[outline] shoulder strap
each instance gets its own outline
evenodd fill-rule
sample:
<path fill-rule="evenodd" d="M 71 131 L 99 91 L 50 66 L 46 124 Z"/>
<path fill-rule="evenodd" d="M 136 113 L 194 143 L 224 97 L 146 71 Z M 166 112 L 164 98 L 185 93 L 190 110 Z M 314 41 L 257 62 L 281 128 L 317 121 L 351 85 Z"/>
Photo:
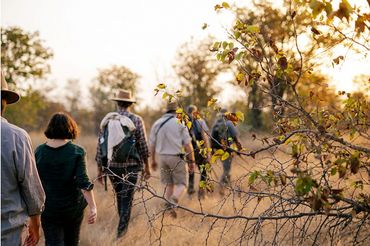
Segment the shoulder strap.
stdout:
<path fill-rule="evenodd" d="M 163 121 L 157 130 L 155 134 L 157 137 L 157 135 L 160 130 L 170 119 L 174 118 L 174 116 L 172 116 L 168 117 L 165 121 Z"/>

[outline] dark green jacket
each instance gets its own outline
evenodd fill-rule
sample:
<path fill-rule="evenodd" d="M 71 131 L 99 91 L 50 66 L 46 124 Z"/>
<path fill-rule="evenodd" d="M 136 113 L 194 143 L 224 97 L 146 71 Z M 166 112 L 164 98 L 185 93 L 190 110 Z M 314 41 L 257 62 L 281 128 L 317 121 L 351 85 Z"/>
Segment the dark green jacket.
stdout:
<path fill-rule="evenodd" d="M 36 162 L 37 167 L 40 178 L 46 194 L 46 201 L 43 216 L 53 217 L 56 216 L 70 215 L 76 212 L 81 212 L 88 205 L 82 194 L 81 189 L 90 190 L 93 188 L 93 184 L 89 180 L 86 169 L 86 163 L 85 150 L 81 147 L 70 142 L 69 142 L 64 145 L 56 148 L 51 147 L 45 144 L 38 146 L 35 152 Z"/>

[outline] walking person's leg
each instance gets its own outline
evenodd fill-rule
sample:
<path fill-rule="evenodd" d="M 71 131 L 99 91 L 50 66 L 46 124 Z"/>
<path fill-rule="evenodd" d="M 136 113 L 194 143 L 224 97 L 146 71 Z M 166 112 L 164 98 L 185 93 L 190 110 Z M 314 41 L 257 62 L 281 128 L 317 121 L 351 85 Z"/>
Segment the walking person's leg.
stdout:
<path fill-rule="evenodd" d="M 222 161 L 223 167 L 223 173 L 220 181 L 222 186 L 225 186 L 230 185 L 230 176 L 231 168 L 232 158 L 230 155 L 226 160 Z"/>
<path fill-rule="evenodd" d="M 117 230 L 117 237 L 122 237 L 127 230 L 131 213 L 131 208 L 135 190 L 135 186 L 137 182 L 138 176 L 139 171 L 140 171 L 139 167 L 135 166 L 134 167 L 120 168 L 110 169 L 120 177 L 110 176 L 111 180 L 114 187 L 117 199 L 117 205 L 119 217 L 119 222 Z"/>
<path fill-rule="evenodd" d="M 190 173 L 189 176 L 189 184 L 188 189 L 187 191 L 189 195 L 191 195 L 195 193 L 194 184 L 194 177 L 195 177 L 194 173 Z"/>
<path fill-rule="evenodd" d="M 80 230 L 84 215 L 83 211 L 80 211 L 76 216 L 76 217 L 69 220 L 64 223 L 64 245 L 73 246 L 77 246 L 79 243 Z"/>
<path fill-rule="evenodd" d="M 41 222 L 44 234 L 45 242 L 45 246 L 64 246 L 64 232 L 62 223 L 60 223 L 57 219 L 53 218 L 46 218 L 45 216 L 41 216 Z"/>
<path fill-rule="evenodd" d="M 196 163 L 200 172 L 200 183 L 198 187 L 198 198 L 200 199 L 204 199 L 206 194 L 206 190 L 205 187 L 202 187 L 201 189 L 201 183 L 205 184 L 206 183 L 208 178 L 207 175 L 207 171 L 205 167 L 205 166 L 207 162 L 206 158 L 200 155 L 196 155 Z"/>

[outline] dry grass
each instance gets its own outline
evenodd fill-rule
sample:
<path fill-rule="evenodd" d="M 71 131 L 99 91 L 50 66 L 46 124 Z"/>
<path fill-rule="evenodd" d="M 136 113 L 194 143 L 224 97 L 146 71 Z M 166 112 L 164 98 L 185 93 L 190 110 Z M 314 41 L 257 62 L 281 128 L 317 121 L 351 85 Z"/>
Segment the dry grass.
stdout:
<path fill-rule="evenodd" d="M 178 217 L 175 219 L 163 213 L 163 201 L 159 199 L 151 199 L 144 204 L 143 200 L 151 196 L 145 190 L 138 190 L 135 195 L 135 202 L 128 231 L 124 238 L 119 241 L 115 239 L 118 216 L 116 210 L 114 195 L 110 184 L 106 192 L 101 185 L 96 185 L 94 190 L 98 209 L 98 219 L 95 225 L 89 225 L 84 221 L 81 231 L 81 245 L 101 246 L 110 245 L 205 245 L 206 241 L 208 245 L 234 245 L 239 244 L 238 239 L 243 231 L 246 221 L 242 220 L 225 221 L 195 216 L 185 211 L 178 211 Z M 209 193 L 206 200 L 200 202 L 196 196 L 190 197 L 185 194 L 180 204 L 195 210 L 224 215 L 231 215 L 238 213 L 254 216 L 268 207 L 272 203 L 267 199 L 261 201 L 253 200 L 249 201 L 248 206 L 243 206 L 244 201 L 238 194 L 226 192 L 225 196 L 220 196 L 217 184 L 214 193 Z M 270 154 L 258 154 L 258 159 L 234 157 L 232 172 L 233 185 L 244 189 L 249 190 L 245 175 L 251 170 L 263 168 L 270 164 Z M 87 152 L 89 176 L 92 180 L 96 177 L 96 165 L 94 159 L 97 139 L 92 136 L 81 137 L 77 142 L 85 148 Z M 270 244 L 273 234 L 268 232 L 274 229 L 272 224 L 267 223 L 261 230 L 263 231 L 260 238 L 262 244 Z M 154 172 L 149 184 L 161 195 L 163 188 L 159 181 L 159 172 Z M 216 181 L 222 173 L 221 164 L 216 164 L 212 176 Z M 35 146 L 46 140 L 39 134 L 31 134 Z M 259 147 L 255 141 L 245 141 L 243 145 L 251 149 L 255 149 Z M 281 242 L 288 239 L 286 233 L 281 233 Z M 279 153 L 277 157 L 281 160 L 286 159 L 286 155 Z M 246 241 L 253 246 L 254 241 Z M 326 242 L 324 235 L 321 242 Z M 197 174 L 196 180 L 200 178 Z M 242 245 L 246 245 L 245 240 Z"/>

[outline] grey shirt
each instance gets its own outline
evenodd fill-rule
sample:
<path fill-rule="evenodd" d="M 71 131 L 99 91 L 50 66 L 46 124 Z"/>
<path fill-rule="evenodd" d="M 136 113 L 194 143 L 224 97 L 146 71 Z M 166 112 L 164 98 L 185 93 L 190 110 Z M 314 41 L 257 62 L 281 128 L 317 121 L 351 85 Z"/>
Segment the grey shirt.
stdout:
<path fill-rule="evenodd" d="M 22 129 L 14 125 L 9 123 L 3 118 L 1 118 L 1 241 L 3 245 L 17 245 L 18 242 L 10 241 L 14 236 L 25 224 L 29 216 L 41 214 L 43 210 L 45 199 L 45 194 L 37 171 L 33 152 L 29 135 Z"/>
<path fill-rule="evenodd" d="M 178 122 L 176 117 L 174 117 L 164 124 L 157 134 L 157 132 L 160 125 L 169 117 L 174 116 L 174 114 L 170 114 L 166 113 L 159 119 L 155 122 L 151 129 L 149 141 L 150 146 L 155 146 L 155 151 L 157 154 L 168 155 L 176 155 L 182 153 L 182 147 L 187 144 L 191 143 L 191 138 L 187 127 L 183 125 Z"/>

